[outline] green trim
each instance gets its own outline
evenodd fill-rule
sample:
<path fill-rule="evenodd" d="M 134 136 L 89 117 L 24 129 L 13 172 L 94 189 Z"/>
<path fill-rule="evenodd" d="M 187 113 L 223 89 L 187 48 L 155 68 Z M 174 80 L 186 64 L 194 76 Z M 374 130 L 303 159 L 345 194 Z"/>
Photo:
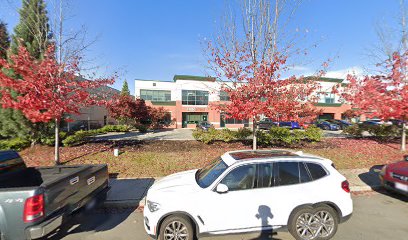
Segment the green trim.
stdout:
<path fill-rule="evenodd" d="M 313 80 L 321 82 L 325 82 L 342 83 L 343 81 L 343 79 L 335 78 L 319 77 L 311 76 L 306 77 L 304 78 L 308 80 Z"/>
<path fill-rule="evenodd" d="M 317 103 L 313 105 L 316 105 L 314 106 L 325 107 L 338 107 L 342 106 L 342 103 Z"/>
<path fill-rule="evenodd" d="M 215 80 L 215 78 L 211 77 L 196 76 L 190 75 L 175 75 L 173 79 L 174 82 L 178 80 L 186 80 L 203 81 L 209 81 L 214 82 Z"/>
<path fill-rule="evenodd" d="M 167 106 L 176 106 L 176 101 L 152 101 L 152 103 L 151 101 L 152 105 Z"/>

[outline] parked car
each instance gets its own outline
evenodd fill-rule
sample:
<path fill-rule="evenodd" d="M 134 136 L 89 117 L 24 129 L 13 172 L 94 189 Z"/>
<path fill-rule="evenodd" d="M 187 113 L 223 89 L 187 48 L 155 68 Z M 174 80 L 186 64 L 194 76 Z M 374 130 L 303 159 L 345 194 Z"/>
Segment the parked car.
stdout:
<path fill-rule="evenodd" d="M 336 124 L 326 121 L 318 121 L 317 123 L 316 121 L 316 126 L 324 130 L 328 130 L 335 131 L 340 130 L 340 126 Z"/>
<path fill-rule="evenodd" d="M 281 127 L 292 129 L 299 129 L 301 128 L 299 123 L 297 122 L 291 121 L 289 122 L 278 122 L 278 126 Z"/>
<path fill-rule="evenodd" d="M 278 125 L 277 123 L 272 121 L 272 120 L 268 118 L 265 118 L 261 120 L 256 124 L 258 125 L 258 129 L 266 130 L 270 130 L 269 129 Z"/>
<path fill-rule="evenodd" d="M 367 120 L 361 123 L 360 124 L 364 126 L 375 126 L 385 124 L 385 122 L 379 119 L 370 119 L 372 120 Z"/>
<path fill-rule="evenodd" d="M 408 196 L 408 156 L 405 156 L 405 160 L 390 164 L 384 166 L 381 171 L 379 176 L 380 176 L 381 183 L 384 188 L 391 191 L 397 192 L 406 196 Z"/>
<path fill-rule="evenodd" d="M 197 237 L 208 235 L 229 234 L 258 231 L 279 231 L 287 228 L 296 239 L 331 239 L 336 232 L 339 224 L 350 218 L 353 210 L 353 205 L 347 180 L 334 167 L 330 160 L 310 155 L 283 150 L 253 151 L 239 151 L 227 152 L 208 166 L 198 170 L 191 170 L 170 175 L 154 183 L 148 191 L 144 211 L 144 228 L 149 235 L 160 240 L 169 239 L 180 239 L 191 240 Z"/>
<path fill-rule="evenodd" d="M 302 129 L 306 129 L 310 127 L 311 126 L 316 126 L 314 122 L 303 122 L 305 123 L 301 123 L 300 126 Z"/>
<path fill-rule="evenodd" d="M 22 159 L 16 151 L 0 151 L 0 239 L 37 239 L 46 236 L 65 223 L 74 211 L 81 209 L 85 206 L 90 207 L 105 200 L 108 189 L 108 172 L 107 165 L 78 165 L 47 167 L 27 167 Z"/>
<path fill-rule="evenodd" d="M 339 126 L 341 130 L 343 130 L 348 127 L 352 126 L 352 124 L 344 120 L 340 120 L 333 119 L 329 120 L 326 120 L 329 122 L 335 124 Z"/>
<path fill-rule="evenodd" d="M 390 122 L 394 125 L 399 126 L 397 127 L 402 127 L 402 126 L 404 122 L 403 120 L 394 119 L 390 119 L 389 122 Z M 405 122 L 405 128 L 408 129 L 408 125 L 406 121 Z"/>
<path fill-rule="evenodd" d="M 213 126 L 210 122 L 206 121 L 202 121 L 202 122 L 197 123 L 196 128 L 197 129 L 205 131 L 207 131 L 211 128 L 213 128 Z"/>

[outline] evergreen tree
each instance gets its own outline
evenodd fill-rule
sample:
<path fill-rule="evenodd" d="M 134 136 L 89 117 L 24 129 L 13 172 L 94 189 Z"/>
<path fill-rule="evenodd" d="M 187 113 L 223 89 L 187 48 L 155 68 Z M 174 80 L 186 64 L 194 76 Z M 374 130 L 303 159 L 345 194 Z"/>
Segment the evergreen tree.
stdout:
<path fill-rule="evenodd" d="M 7 24 L 6 24 L 0 20 L 0 58 L 4 58 L 4 60 L 7 56 L 7 50 L 9 49 L 10 45 L 10 38 L 8 34 L 7 28 Z"/>
<path fill-rule="evenodd" d="M 19 45 L 21 44 L 26 47 L 32 56 L 39 59 L 45 51 L 49 43 L 50 35 L 50 31 L 46 8 L 45 0 L 22 0 L 22 8 L 19 10 L 20 18 L 18 25 L 14 29 L 14 35 L 12 36 L 12 40 L 11 49 L 13 54 L 17 54 Z"/>
<path fill-rule="evenodd" d="M 17 54 L 20 44 L 27 48 L 31 55 L 37 59 L 41 58 L 49 43 L 50 36 L 50 32 L 46 8 L 44 0 L 22 0 L 22 8 L 19 10 L 20 18 L 18 25 L 14 28 L 14 32 L 11 43 L 11 54 Z M 33 143 L 46 142 L 49 138 L 53 136 L 53 124 L 47 123 L 33 123 L 24 116 L 20 110 L 10 109 L 4 109 L 0 107 L 0 138 L 12 138 L 17 137 L 29 140 Z"/>
<path fill-rule="evenodd" d="M 127 81 L 125 80 L 122 87 L 121 94 L 121 95 L 125 96 L 123 95 L 129 96 L 130 94 L 130 92 Z"/>

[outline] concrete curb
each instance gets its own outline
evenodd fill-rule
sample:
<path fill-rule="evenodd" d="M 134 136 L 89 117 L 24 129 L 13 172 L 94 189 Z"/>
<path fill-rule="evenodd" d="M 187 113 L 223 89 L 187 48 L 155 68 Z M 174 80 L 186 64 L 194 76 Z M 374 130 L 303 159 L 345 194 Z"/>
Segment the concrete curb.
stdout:
<path fill-rule="evenodd" d="M 380 185 L 376 185 L 374 186 L 352 186 L 351 185 L 350 190 L 352 193 L 365 192 L 374 191 L 380 189 L 381 189 L 382 186 Z"/>

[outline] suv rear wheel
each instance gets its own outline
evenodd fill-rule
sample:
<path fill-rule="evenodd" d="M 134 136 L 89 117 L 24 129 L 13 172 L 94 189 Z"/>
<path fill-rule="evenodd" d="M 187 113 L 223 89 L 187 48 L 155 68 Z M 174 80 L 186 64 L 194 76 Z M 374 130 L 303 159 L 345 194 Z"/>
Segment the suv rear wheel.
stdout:
<path fill-rule="evenodd" d="M 338 224 L 338 218 L 336 212 L 330 207 L 326 205 L 321 205 L 315 208 L 311 207 L 305 207 L 299 210 L 290 218 L 289 223 L 289 230 L 293 237 L 298 240 L 327 240 L 332 238 L 335 234 L 337 230 Z"/>
<path fill-rule="evenodd" d="M 194 238 L 194 233 L 190 219 L 187 218 L 183 216 L 170 216 L 165 219 L 161 225 L 158 239 L 161 240 L 193 240 Z"/>

